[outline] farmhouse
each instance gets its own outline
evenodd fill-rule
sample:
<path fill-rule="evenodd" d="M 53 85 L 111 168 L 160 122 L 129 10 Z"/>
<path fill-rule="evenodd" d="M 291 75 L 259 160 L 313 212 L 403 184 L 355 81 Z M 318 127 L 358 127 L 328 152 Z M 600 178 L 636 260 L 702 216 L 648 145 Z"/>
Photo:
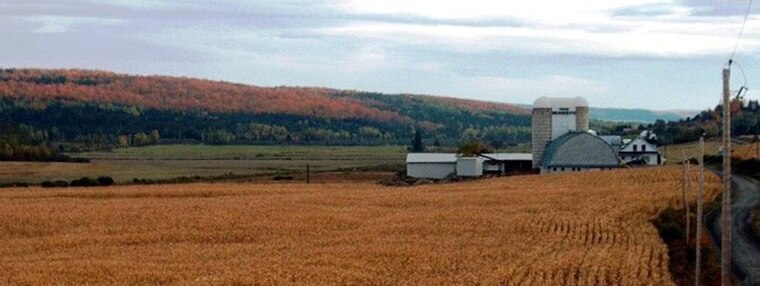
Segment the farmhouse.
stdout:
<path fill-rule="evenodd" d="M 662 164 L 662 158 L 657 149 L 657 146 L 640 137 L 630 141 L 622 146 L 619 152 L 619 154 L 623 162 L 628 165 L 658 165 Z"/>
<path fill-rule="evenodd" d="M 406 158 L 407 176 L 417 178 L 442 179 L 448 176 L 453 175 L 465 177 L 472 177 L 481 176 L 485 174 L 501 174 L 530 171 L 532 154 L 508 153 L 488 153 L 472 157 L 462 156 L 455 153 L 409 153 Z"/>

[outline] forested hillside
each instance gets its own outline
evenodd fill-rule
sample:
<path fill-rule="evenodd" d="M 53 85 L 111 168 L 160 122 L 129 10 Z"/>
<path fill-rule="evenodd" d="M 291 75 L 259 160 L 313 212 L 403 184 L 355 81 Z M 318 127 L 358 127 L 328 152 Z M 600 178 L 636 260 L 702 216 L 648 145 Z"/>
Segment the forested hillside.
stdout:
<path fill-rule="evenodd" d="M 716 137 L 721 135 L 723 108 L 721 104 L 712 109 L 708 109 L 692 117 L 675 121 L 670 121 L 658 120 L 645 128 L 649 130 L 653 130 L 658 136 L 659 144 L 668 144 L 688 142 L 698 140 L 700 135 L 704 134 L 708 137 Z M 731 104 L 732 123 L 731 128 L 732 132 L 732 136 L 753 135 L 760 133 L 760 104 L 755 100 L 743 101 L 745 100 L 734 99 Z"/>
<path fill-rule="evenodd" d="M 530 111 L 507 104 L 407 94 L 390 95 L 377 93 L 319 88 L 279 87 L 269 88 L 197 79 L 160 76 L 132 76 L 100 71 L 72 70 L 2 69 L 0 73 L 0 120 L 4 130 L 31 130 L 39 135 L 19 133 L 21 137 L 42 136 L 45 142 L 83 142 L 87 148 L 146 145 L 161 142 L 198 142 L 215 144 L 407 144 L 418 129 L 429 144 L 455 145 L 465 136 L 477 136 L 496 145 L 526 143 L 530 140 Z M 28 140 L 5 140 L 4 145 Z"/>

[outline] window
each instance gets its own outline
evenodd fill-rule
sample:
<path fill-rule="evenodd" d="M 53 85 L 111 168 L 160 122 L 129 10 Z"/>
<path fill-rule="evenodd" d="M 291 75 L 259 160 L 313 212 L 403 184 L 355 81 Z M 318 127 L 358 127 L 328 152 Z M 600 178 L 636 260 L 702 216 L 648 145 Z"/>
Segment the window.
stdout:
<path fill-rule="evenodd" d="M 641 150 L 643 152 L 647 151 L 646 150 L 646 145 L 643 145 L 642 143 Z"/>
<path fill-rule="evenodd" d="M 637 148 L 639 146 L 634 144 L 633 146 L 633 150 L 634 152 L 638 151 Z"/>
<path fill-rule="evenodd" d="M 565 171 L 565 168 L 563 167 L 562 166 L 561 171 Z"/>

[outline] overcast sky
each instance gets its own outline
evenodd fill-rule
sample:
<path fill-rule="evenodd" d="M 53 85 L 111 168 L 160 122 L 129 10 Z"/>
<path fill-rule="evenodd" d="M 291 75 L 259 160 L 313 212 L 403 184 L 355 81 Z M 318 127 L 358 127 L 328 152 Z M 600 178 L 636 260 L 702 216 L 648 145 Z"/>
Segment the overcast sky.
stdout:
<path fill-rule="evenodd" d="M 93 1 L 79 0 L 0 0 L 0 67 L 80 68 L 108 70 L 133 74 L 154 74 L 197 77 L 267 86 L 317 86 L 394 93 L 418 93 L 503 102 L 529 104 L 539 96 L 585 96 L 593 106 L 659 109 L 703 109 L 719 103 L 721 87 L 720 71 L 734 47 L 749 0 L 710 0 L 688 1 L 654 0 L 597 0 L 579 1 L 545 0 L 516 1 L 374 0 L 296 0 L 218 1 L 118 0 Z M 760 94 L 760 9 L 753 8 L 735 59 L 745 70 L 750 99 Z M 733 71 L 733 90 L 745 82 L 737 67 Z"/>

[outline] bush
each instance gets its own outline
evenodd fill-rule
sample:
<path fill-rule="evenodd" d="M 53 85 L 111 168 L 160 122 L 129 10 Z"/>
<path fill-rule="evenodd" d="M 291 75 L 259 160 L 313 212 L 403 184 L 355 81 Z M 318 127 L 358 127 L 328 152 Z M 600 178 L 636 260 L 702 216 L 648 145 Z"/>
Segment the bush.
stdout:
<path fill-rule="evenodd" d="M 72 180 L 70 186 L 75 187 L 83 187 L 98 186 L 98 182 L 95 180 L 91 178 L 87 177 L 83 177 L 79 179 Z"/>
<path fill-rule="evenodd" d="M 658 225 L 658 229 L 659 233 L 663 240 L 666 243 L 680 239 L 684 238 L 684 231 L 681 226 L 674 222 L 661 223 L 663 224 Z"/>
<path fill-rule="evenodd" d="M 108 176 L 101 176 L 96 179 L 98 185 L 101 186 L 110 186 L 115 184 L 115 182 L 113 178 Z"/>

